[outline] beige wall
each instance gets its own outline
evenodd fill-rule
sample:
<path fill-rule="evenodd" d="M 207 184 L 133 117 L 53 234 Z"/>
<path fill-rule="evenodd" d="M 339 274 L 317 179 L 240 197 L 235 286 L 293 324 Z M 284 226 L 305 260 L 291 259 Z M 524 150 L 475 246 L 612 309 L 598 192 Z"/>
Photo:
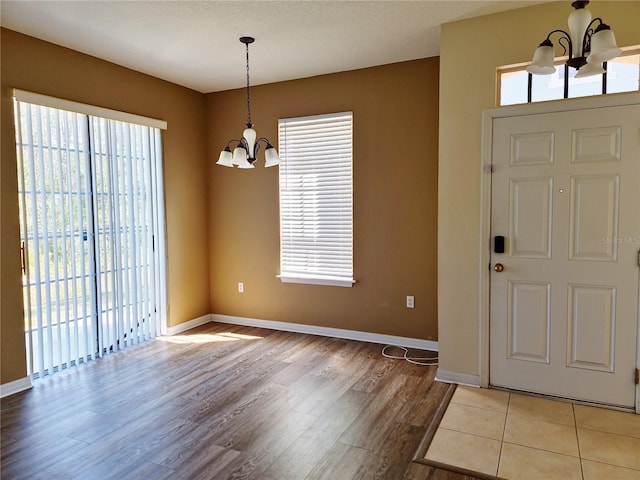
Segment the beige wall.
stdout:
<path fill-rule="evenodd" d="M 447 372 L 470 375 L 480 375 L 479 346 L 479 246 L 483 242 L 479 235 L 480 201 L 481 111 L 495 106 L 495 89 L 496 67 L 529 61 L 536 47 L 553 28 L 566 28 L 566 20 L 572 9 L 569 3 L 563 1 L 481 17 L 443 25 L 441 39 L 439 140 L 438 287 L 440 368 Z M 640 45 L 640 1 L 628 2 L 593 2 L 588 6 L 594 18 L 599 16 L 614 29 L 619 46 Z"/>
<path fill-rule="evenodd" d="M 22 297 L 20 269 L 17 182 L 11 89 L 15 88 L 160 119 L 168 121 L 168 128 L 164 135 L 164 150 L 168 267 L 169 325 L 175 325 L 209 313 L 209 275 L 207 229 L 207 169 L 205 96 L 201 94 L 86 55 L 4 29 L 1 38 L 2 131 L 1 146 L 1 252 L 0 297 L 1 301 L 0 338 L 1 354 L 0 383 L 6 383 L 26 376 L 26 368 L 22 311 Z"/>
<path fill-rule="evenodd" d="M 240 135 L 246 118 L 244 90 L 235 90 L 208 95 L 211 206 L 209 210 L 211 270 L 211 309 L 213 313 L 347 329 L 433 340 L 437 339 L 436 264 L 438 58 L 422 60 L 255 87 L 251 91 L 253 120 L 259 135 L 277 142 L 277 119 L 352 110 L 354 121 L 354 271 L 357 282 L 353 288 L 285 284 L 275 277 L 279 272 L 278 170 L 264 168 L 261 158 L 256 170 L 246 171 L 226 168 L 213 165 L 227 141 Z M 410 311 L 405 305 L 407 295 L 414 295 L 416 308 Z M 237 293 L 238 281 L 244 282 L 245 293 Z"/>

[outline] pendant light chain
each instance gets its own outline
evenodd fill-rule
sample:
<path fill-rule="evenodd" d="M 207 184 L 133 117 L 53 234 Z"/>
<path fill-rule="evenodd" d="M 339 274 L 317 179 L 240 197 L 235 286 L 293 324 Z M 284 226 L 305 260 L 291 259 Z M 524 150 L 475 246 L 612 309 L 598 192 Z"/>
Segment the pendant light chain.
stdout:
<path fill-rule="evenodd" d="M 247 94 L 247 125 L 249 128 L 252 124 L 251 119 L 251 114 L 250 91 L 250 87 L 249 64 L 249 46 L 246 42 L 246 68 L 247 88 L 246 86 Z"/>

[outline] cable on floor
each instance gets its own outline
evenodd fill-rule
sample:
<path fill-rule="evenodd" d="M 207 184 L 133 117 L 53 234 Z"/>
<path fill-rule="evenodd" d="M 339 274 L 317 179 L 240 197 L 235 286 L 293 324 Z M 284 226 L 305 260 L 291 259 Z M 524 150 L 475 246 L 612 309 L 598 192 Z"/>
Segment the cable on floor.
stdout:
<path fill-rule="evenodd" d="M 386 345 L 382 350 L 382 356 L 386 358 L 404 360 L 410 363 L 418 365 L 427 366 L 438 365 L 438 356 L 430 357 L 415 357 L 409 356 L 409 349 L 405 347 L 400 346 Z M 395 355 L 387 353 L 387 349 L 391 349 L 393 348 L 398 349 L 402 351 L 402 354 L 399 355 Z"/>

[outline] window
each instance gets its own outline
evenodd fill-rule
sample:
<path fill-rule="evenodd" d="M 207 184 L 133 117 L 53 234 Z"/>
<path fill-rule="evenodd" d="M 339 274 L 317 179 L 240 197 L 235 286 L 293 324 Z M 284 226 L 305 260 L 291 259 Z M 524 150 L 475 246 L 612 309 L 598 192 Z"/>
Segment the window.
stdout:
<path fill-rule="evenodd" d="M 353 198 L 352 175 L 352 112 L 331 114 L 279 120 L 280 182 L 280 237 L 281 242 L 280 277 L 283 282 L 304 283 L 351 287 L 353 283 Z"/>
<path fill-rule="evenodd" d="M 16 90 L 15 108 L 21 241 L 23 256 L 23 283 L 25 336 L 28 359 L 28 374 L 38 377 L 154 337 L 161 327 L 165 309 L 164 240 L 161 131 L 153 126 L 163 126 L 164 122 L 147 119 L 146 125 L 141 125 L 142 118 Z M 103 117 L 104 114 L 137 122 L 133 123 Z"/>
<path fill-rule="evenodd" d="M 549 75 L 530 75 L 525 71 L 526 66 L 504 67 L 498 69 L 499 88 L 498 97 L 498 102 L 500 106 L 528 103 L 528 82 L 531 81 L 531 102 L 536 102 L 562 99 L 564 95 L 564 65 L 562 59 L 556 59 L 556 73 Z M 640 90 L 640 54 L 637 47 L 623 52 L 622 56 L 607 62 L 607 75 L 597 75 L 581 78 L 575 78 L 576 70 L 569 68 L 568 97 L 573 98 L 590 96 L 603 94 L 603 85 L 607 93 L 631 92 Z"/>

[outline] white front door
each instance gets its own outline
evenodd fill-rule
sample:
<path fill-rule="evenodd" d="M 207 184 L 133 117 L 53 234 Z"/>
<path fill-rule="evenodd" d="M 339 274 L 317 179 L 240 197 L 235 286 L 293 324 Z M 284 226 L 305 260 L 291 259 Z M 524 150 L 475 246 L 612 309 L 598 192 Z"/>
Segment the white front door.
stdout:
<path fill-rule="evenodd" d="M 491 236 L 504 236 L 504 253 L 497 253 L 492 241 L 490 313 L 490 385 L 624 407 L 634 407 L 638 318 L 640 226 L 640 106 L 633 105 L 495 119 L 493 125 L 493 159 Z"/>

